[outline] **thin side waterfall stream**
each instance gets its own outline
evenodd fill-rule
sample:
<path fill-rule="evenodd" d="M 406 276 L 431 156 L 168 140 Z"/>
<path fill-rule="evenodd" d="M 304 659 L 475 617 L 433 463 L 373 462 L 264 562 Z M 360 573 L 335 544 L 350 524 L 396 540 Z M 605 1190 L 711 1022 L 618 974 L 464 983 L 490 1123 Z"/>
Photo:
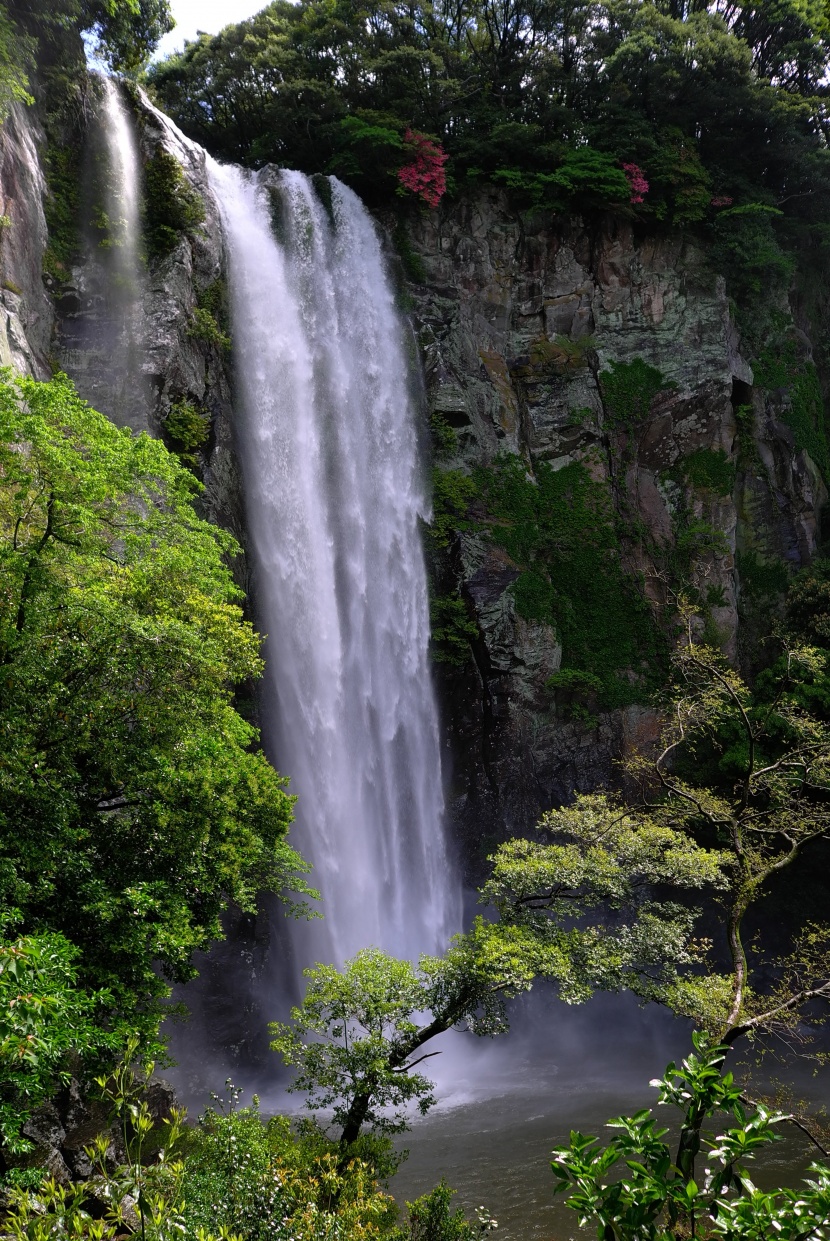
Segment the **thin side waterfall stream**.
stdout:
<path fill-rule="evenodd" d="M 335 179 L 322 179 L 322 197 L 302 173 L 269 171 L 257 177 L 209 162 L 209 179 L 221 209 L 227 236 L 240 447 L 254 563 L 257 621 L 267 635 L 264 725 L 272 756 L 297 795 L 298 845 L 314 865 L 312 881 L 322 891 L 324 920 L 295 925 L 296 962 L 342 961 L 362 947 L 375 945 L 407 958 L 443 948 L 460 921 L 460 896 L 445 842 L 438 719 L 428 661 L 429 624 L 426 572 L 417 523 L 429 513 L 420 464 L 405 335 L 374 223 L 355 194 Z"/>

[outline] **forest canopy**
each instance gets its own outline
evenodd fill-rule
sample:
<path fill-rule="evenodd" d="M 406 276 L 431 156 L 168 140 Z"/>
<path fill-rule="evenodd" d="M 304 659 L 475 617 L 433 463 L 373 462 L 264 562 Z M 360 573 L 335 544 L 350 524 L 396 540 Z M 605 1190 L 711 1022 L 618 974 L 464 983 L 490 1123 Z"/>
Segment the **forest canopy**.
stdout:
<path fill-rule="evenodd" d="M 617 187 L 622 163 L 636 166 L 649 186 L 637 210 L 653 220 L 684 225 L 752 202 L 813 224 L 823 219 L 821 203 L 826 178 L 828 19 L 825 6 L 802 1 L 698 4 L 633 0 L 461 0 L 457 3 L 404 3 L 387 0 L 277 0 L 253 18 L 194 42 L 150 70 L 149 79 L 162 104 L 182 128 L 219 156 L 256 166 L 269 163 L 340 174 L 365 193 L 390 173 L 407 128 L 427 133 L 446 145 L 456 185 L 486 177 L 523 192 L 527 200 L 583 209 L 596 188 Z"/>

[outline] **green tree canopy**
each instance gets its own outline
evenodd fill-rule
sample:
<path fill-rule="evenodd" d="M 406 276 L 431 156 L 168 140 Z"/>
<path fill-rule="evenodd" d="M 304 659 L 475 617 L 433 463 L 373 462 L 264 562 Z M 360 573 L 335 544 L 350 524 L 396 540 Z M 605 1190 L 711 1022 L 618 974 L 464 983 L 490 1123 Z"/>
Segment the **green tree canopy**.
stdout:
<path fill-rule="evenodd" d="M 107 1021 L 154 1031 L 169 980 L 192 976 L 191 956 L 220 934 L 219 915 L 229 899 L 250 910 L 259 892 L 296 884 L 302 861 L 285 841 L 292 810 L 284 781 L 256 748 L 257 731 L 233 709 L 233 687 L 260 672 L 259 638 L 243 619 L 227 561 L 239 550 L 231 537 L 197 517 L 192 504 L 200 486 L 159 441 L 117 428 L 81 401 L 64 375 L 47 383 L 4 377 L 0 391 L 0 901 L 19 910 L 21 928 L 62 933 L 82 951 L 77 973 L 82 986 L 110 991 Z"/>
<path fill-rule="evenodd" d="M 116 71 L 132 73 L 145 64 L 160 39 L 174 26 L 169 0 L 8 0 L 8 14 L 25 30 L 41 41 L 41 50 L 47 63 L 56 54 L 59 58 L 67 32 L 87 35 L 94 43 L 97 54 Z"/>

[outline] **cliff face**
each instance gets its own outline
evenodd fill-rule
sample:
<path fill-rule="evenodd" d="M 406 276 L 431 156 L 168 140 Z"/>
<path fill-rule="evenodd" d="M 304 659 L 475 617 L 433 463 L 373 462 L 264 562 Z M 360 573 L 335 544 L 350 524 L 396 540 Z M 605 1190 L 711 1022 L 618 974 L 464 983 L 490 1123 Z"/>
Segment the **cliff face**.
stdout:
<path fill-rule="evenodd" d="M 733 658 L 751 664 L 764 600 L 758 566 L 801 567 L 816 551 L 818 514 L 827 497 L 817 466 L 795 445 L 790 391 L 761 389 L 740 349 L 723 281 L 710 270 L 701 251 L 681 237 L 640 237 L 625 223 L 608 223 L 592 231 L 537 215 L 519 218 L 496 191 L 453 209 L 422 214 L 410 224 L 411 246 L 423 266 L 422 281 L 410 285 L 433 425 L 451 426 L 440 471 L 474 473 L 511 453 L 519 457 L 529 479 L 580 462 L 611 499 L 622 565 L 661 615 L 679 583 L 676 567 L 699 601 L 700 621 Z M 458 595 L 476 632 L 469 631 L 470 655 L 440 666 L 443 702 L 455 760 L 451 805 L 473 871 L 494 837 L 529 830 L 541 810 L 580 791 L 620 779 L 614 761 L 655 735 L 657 720 L 644 701 L 581 712 L 546 683 L 559 668 L 573 663 L 553 626 L 520 615 L 514 591 L 523 566 L 506 553 L 498 524 L 473 502 L 437 557 L 436 590 Z M 615 376 L 650 376 L 642 363 L 658 372 L 656 394 L 635 417 L 626 418 Z M 811 360 L 807 338 L 794 331 L 794 345 L 803 364 Z"/>
<path fill-rule="evenodd" d="M 694 244 L 680 236 L 642 236 L 620 221 L 595 227 L 514 212 L 499 192 L 483 190 L 474 200 L 414 216 L 409 225 L 409 257 L 423 267 L 419 280 L 408 285 L 433 429 L 439 432 L 439 481 L 479 480 L 442 517 L 442 538 L 431 540 L 436 594 L 450 607 L 456 636 L 451 658 L 437 664 L 451 759 L 451 807 L 471 873 L 497 837 L 529 829 L 542 809 L 618 777 L 614 761 L 655 735 L 657 720 L 647 704 L 648 650 L 638 672 L 618 661 L 615 684 L 632 687 L 611 702 L 586 675 L 575 687 L 555 674 L 574 667 L 579 636 L 522 599 L 522 581 L 557 590 L 558 527 L 546 526 L 523 560 L 503 534 L 507 523 L 482 496 L 480 478 L 518 462 L 520 484 L 574 479 L 610 506 L 601 509 L 616 583 L 633 582 L 663 628 L 674 591 L 692 588 L 702 626 L 735 660 L 752 664 L 768 612 L 776 608 L 775 575 L 806 563 L 816 551 L 819 512 L 827 497 L 818 469 L 799 443 L 793 387 L 766 373 L 762 385 L 741 352 L 725 288 Z M 210 435 L 193 453 L 205 485 L 204 511 L 244 540 L 243 508 L 233 442 L 233 409 L 228 352 L 219 329 L 226 263 L 218 212 L 207 187 L 203 154 L 181 140 L 152 106 L 132 100 L 144 165 L 166 152 L 180 165 L 203 210 L 199 225 L 182 229 L 151 257 L 140 285 L 137 321 L 142 344 L 134 385 L 114 394 L 112 353 L 104 347 L 106 258 L 87 236 L 61 278 L 42 274 L 47 241 L 42 164 L 45 142 L 33 112 L 18 110 L 0 129 L 0 190 L 6 223 L 0 229 L 0 362 L 43 378 L 56 366 L 67 371 L 87 398 L 115 419 L 170 438 L 170 412 L 187 406 L 204 420 Z M 810 341 L 793 327 L 788 356 L 804 369 L 810 366 Z M 570 536 L 569 563 L 579 568 L 579 539 L 592 533 L 585 525 Z M 576 576 L 571 596 L 575 606 L 593 584 Z M 631 607 L 620 594 L 619 629 L 626 627 Z M 205 333 L 205 312 L 218 331 Z M 563 513 L 576 501 L 565 491 Z"/>
<path fill-rule="evenodd" d="M 45 183 L 39 156 L 43 137 L 32 110 L 16 107 L 0 129 L 0 214 L 3 218 L 0 234 L 0 365 L 11 367 L 15 372 L 45 378 L 50 372 L 49 361 L 54 323 L 54 308 L 43 282 L 43 257 L 47 243 L 47 229 L 43 206 Z"/>
<path fill-rule="evenodd" d="M 209 289 L 223 299 L 225 255 L 217 207 L 207 187 L 203 152 L 185 142 L 142 97 L 131 101 L 142 162 L 146 163 L 165 151 L 181 165 L 187 182 L 198 198 L 202 217 L 197 228 L 177 231 L 163 253 L 151 254 L 132 293 L 130 342 L 136 356 L 125 361 L 126 339 L 117 320 L 125 316 L 124 301 L 111 296 L 111 286 L 118 282 L 109 251 L 88 228 L 79 227 L 74 259 L 56 270 L 48 251 L 50 238 L 43 206 L 56 199 L 44 173 L 50 141 L 38 123 L 36 110 L 16 107 L 0 129 L 0 207 L 8 223 L 0 226 L 0 364 L 42 379 L 57 369 L 66 371 L 87 400 L 118 423 L 166 437 L 173 448 L 182 447 L 167 434 L 167 421 L 174 406 L 188 405 L 204 421 L 207 432 L 204 442 L 195 446 L 194 465 L 207 486 L 201 502 L 204 513 L 244 540 L 239 472 L 233 450 L 230 357 L 223 343 L 199 333 L 196 313 Z M 93 82 L 85 99 L 83 124 L 67 131 L 83 202 L 83 181 L 94 175 L 94 148 L 100 141 L 102 99 Z M 239 576 L 244 585 L 244 564 L 239 562 Z M 97 204 L 84 202 L 90 215 Z"/>

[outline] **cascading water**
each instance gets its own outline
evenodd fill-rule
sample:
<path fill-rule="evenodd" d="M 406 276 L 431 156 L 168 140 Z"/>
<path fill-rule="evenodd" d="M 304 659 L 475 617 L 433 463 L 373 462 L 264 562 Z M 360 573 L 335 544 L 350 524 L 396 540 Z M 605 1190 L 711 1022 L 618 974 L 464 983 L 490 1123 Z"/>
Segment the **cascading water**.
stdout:
<path fill-rule="evenodd" d="M 249 529 L 253 545 L 259 624 L 266 634 L 265 728 L 273 755 L 298 797 L 299 844 L 314 865 L 313 881 L 323 893 L 324 923 L 302 924 L 295 937 L 301 966 L 314 959 L 341 960 L 363 946 L 376 945 L 408 957 L 443 947 L 459 918 L 457 891 L 445 845 L 438 723 L 427 658 L 428 616 L 426 577 L 417 521 L 426 511 L 404 334 L 374 223 L 355 194 L 334 179 L 322 179 L 320 196 L 302 173 L 271 171 L 253 179 L 237 168 L 209 165 L 210 181 L 222 212 L 227 235 L 240 436 Z"/>
<path fill-rule="evenodd" d="M 121 98 L 118 88 L 112 78 L 103 78 L 104 134 L 108 164 L 108 175 L 106 181 L 106 204 L 113 265 L 131 301 L 135 300 L 141 275 L 141 265 L 139 251 L 140 225 L 140 162 L 134 127 Z"/>
<path fill-rule="evenodd" d="M 135 124 L 123 102 L 118 84 L 108 77 L 98 78 L 101 94 L 97 125 L 92 129 L 84 178 L 84 262 L 73 272 L 78 306 L 62 318 L 60 338 L 61 363 L 74 379 L 82 395 L 119 425 L 127 425 L 139 430 L 148 430 L 149 390 L 143 370 L 145 343 L 143 300 L 146 276 L 142 259 L 140 210 L 141 170 Z"/>

